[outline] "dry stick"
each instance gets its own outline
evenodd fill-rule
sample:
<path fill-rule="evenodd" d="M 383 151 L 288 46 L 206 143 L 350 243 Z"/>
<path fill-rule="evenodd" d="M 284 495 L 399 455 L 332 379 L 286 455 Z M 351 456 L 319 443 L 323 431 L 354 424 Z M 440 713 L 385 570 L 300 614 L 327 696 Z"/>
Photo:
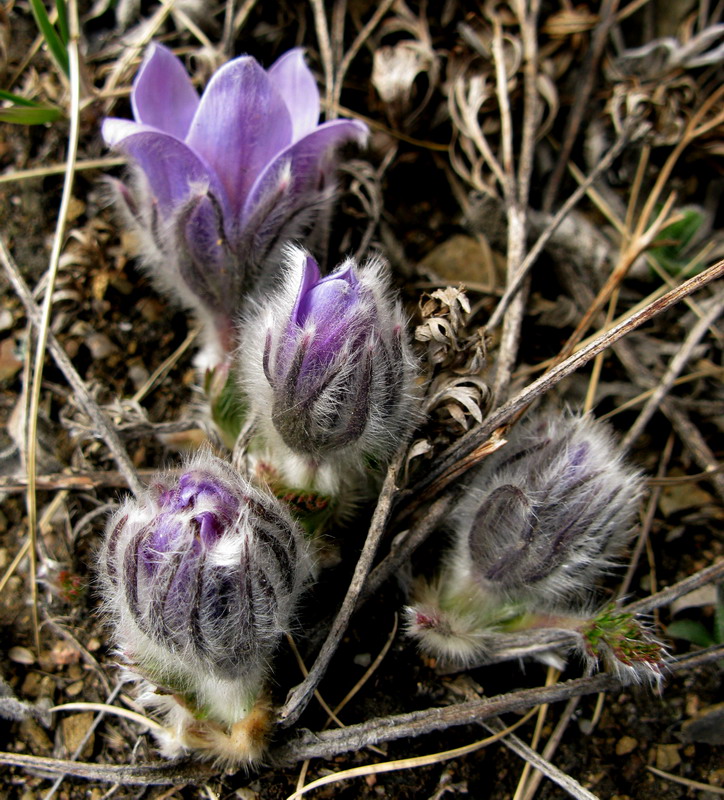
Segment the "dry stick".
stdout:
<path fill-rule="evenodd" d="M 497 15 L 493 17 L 493 42 L 492 49 L 496 73 L 496 89 L 501 118 L 501 140 L 504 177 L 503 189 L 508 223 L 507 230 L 507 282 L 511 284 L 520 269 L 524 258 L 527 239 L 527 210 L 536 128 L 539 115 L 539 100 L 536 86 L 537 68 L 537 56 L 535 28 L 539 4 L 537 0 L 532 0 L 529 14 L 526 8 L 526 0 L 517 0 L 515 7 L 523 37 L 525 62 L 523 127 L 520 159 L 516 176 L 513 155 L 513 129 L 508 90 L 502 27 Z M 500 405 L 507 395 L 512 373 L 517 357 L 521 328 L 525 314 L 526 292 L 520 290 L 511 302 L 506 313 L 497 357 L 492 399 L 493 406 Z"/>
<path fill-rule="evenodd" d="M 323 0 L 309 0 L 312 7 L 320 54 L 324 73 L 325 85 L 325 118 L 330 119 L 334 118 L 336 112 L 332 101 L 335 81 L 335 70 Z"/>
<path fill-rule="evenodd" d="M 604 0 L 601 6 L 599 23 L 594 30 L 592 42 L 581 71 L 583 78 L 579 83 L 573 105 L 567 119 L 563 142 L 557 163 L 546 187 L 543 200 L 543 211 L 550 211 L 554 205 L 560 184 L 585 114 L 586 105 L 593 89 L 599 61 L 603 52 L 611 26 L 614 22 L 619 0 Z"/>
<path fill-rule="evenodd" d="M 13 171 L 0 175 L 0 184 L 44 177 L 57 174 L 65 174 L 67 169 L 67 164 L 52 164 L 50 165 L 24 170 Z M 124 157 L 108 157 L 106 158 L 90 159 L 77 162 L 75 168 L 76 172 L 84 170 L 99 169 L 106 169 L 124 165 L 128 160 Z"/>
<path fill-rule="evenodd" d="M 273 766 L 284 767 L 308 758 L 328 758 L 373 744 L 425 734 L 461 725 L 476 724 L 508 712 L 517 712 L 543 704 L 549 704 L 579 696 L 620 688 L 625 685 L 617 675 L 606 673 L 567 681 L 552 686 L 524 689 L 490 698 L 485 698 L 444 707 L 437 707 L 371 720 L 341 729 L 320 732 L 300 731 L 286 743 L 274 748 L 268 755 Z M 724 645 L 719 645 L 665 663 L 666 672 L 677 673 L 717 661 L 724 655 Z"/>
<path fill-rule="evenodd" d="M 501 714 L 611 689 L 621 688 L 622 683 L 614 674 L 601 675 L 569 681 L 546 688 L 526 689 L 492 698 L 372 720 L 342 729 L 317 733 L 303 731 L 269 753 L 269 761 L 276 766 L 290 766 L 307 758 L 330 757 L 371 744 L 421 734 L 464 724 L 474 724 Z M 55 774 L 61 773 L 99 781 L 146 785 L 197 784 L 218 773 L 212 765 L 195 762 L 160 763 L 142 766 L 97 765 L 0 751 L 0 763 Z M 701 667 L 721 659 L 724 654 L 724 644 L 666 662 L 668 672 L 677 673 Z"/>
<path fill-rule="evenodd" d="M 513 733 L 501 739 L 502 744 L 527 761 L 526 767 L 534 767 L 539 775 L 544 775 L 563 789 L 570 795 L 578 800 L 599 800 L 599 798 L 586 789 L 576 780 L 553 765 L 548 760 L 526 744 Z M 483 726 L 493 733 L 500 729 L 503 724 L 499 722 L 493 725 L 483 723 Z"/>
<path fill-rule="evenodd" d="M 282 726 L 287 727 L 295 722 L 304 710 L 325 673 L 351 618 L 383 535 L 397 489 L 396 484 L 397 477 L 406 454 L 409 436 L 404 443 L 389 466 L 370 525 L 367 536 L 344 600 L 318 656 L 304 681 L 292 690 L 280 712 L 279 719 Z"/>
<path fill-rule="evenodd" d="M 436 500 L 425 512 L 421 519 L 399 540 L 394 540 L 388 554 L 371 572 L 358 599 L 357 609 L 376 593 L 382 584 L 400 569 L 426 540 L 436 527 L 452 504 L 452 494 L 446 494 Z"/>
<path fill-rule="evenodd" d="M 35 478 L 37 467 L 37 442 L 38 420 L 45 355 L 50 329 L 54 289 L 59 267 L 72 195 L 78 146 L 80 109 L 80 77 L 79 34 L 76 1 L 70 0 L 68 11 L 68 19 L 70 27 L 69 40 L 67 44 L 70 90 L 70 122 L 68 138 L 67 168 L 65 174 L 59 211 L 47 275 L 47 281 L 42 309 L 37 328 L 37 337 L 32 382 L 29 392 L 30 399 L 25 431 L 28 484 L 26 498 L 28 514 L 28 528 L 31 540 L 30 555 L 30 577 L 32 601 L 32 617 L 36 651 L 40 652 L 40 644 L 37 605 L 38 599 L 36 573 L 37 515 Z"/>
<path fill-rule="evenodd" d="M 660 380 L 658 385 L 635 421 L 621 441 L 620 446 L 622 451 L 628 450 L 642 433 L 648 422 L 656 411 L 664 397 L 668 394 L 677 378 L 691 357 L 693 352 L 710 327 L 724 311 L 724 292 L 720 292 L 705 315 L 697 321 L 677 353 L 671 360 L 669 366 Z"/>
<path fill-rule="evenodd" d="M 486 326 L 489 331 L 498 326 L 508 306 L 521 287 L 530 270 L 551 238 L 570 212 L 587 192 L 589 188 L 598 177 L 609 168 L 627 144 L 634 138 L 634 125 L 625 128 L 606 154 L 596 165 L 589 175 L 568 198 L 546 226 L 523 261 L 519 269 L 505 290 Z"/>
<path fill-rule="evenodd" d="M 112 454 L 129 488 L 137 495 L 143 486 L 131 461 L 110 421 L 90 395 L 82 379 L 76 370 L 67 354 L 50 330 L 47 339 L 47 347 L 68 382 L 74 391 L 85 412 L 93 422 Z M 4 242 L 0 237 L 0 260 L 32 323 L 38 328 L 41 323 L 41 313 L 32 297 L 31 293 L 6 247 Z"/>
<path fill-rule="evenodd" d="M 69 473 L 56 473 L 36 476 L 36 489 L 46 491 L 70 490 L 75 491 L 88 491 L 98 488 L 126 488 L 129 484 L 128 478 L 125 474 L 118 471 L 105 471 L 101 472 Z M 7 493 L 24 491 L 28 484 L 27 478 L 23 476 L 0 476 L 0 492 Z M 154 469 L 137 470 L 136 476 L 142 479 L 151 479 L 158 471 Z"/>
<path fill-rule="evenodd" d="M 372 16 L 362 29 L 340 61 L 335 77 L 332 98 L 332 114 L 337 115 L 340 101 L 343 81 L 353 59 L 385 15 L 394 4 L 395 0 L 383 0 L 376 8 Z"/>
<path fill-rule="evenodd" d="M 554 730 L 542 752 L 542 756 L 546 761 L 550 762 L 558 747 L 568 726 L 568 725 L 580 702 L 580 697 L 576 697 L 569 700 Z M 537 770 L 530 776 L 523 795 L 522 800 L 533 800 L 536 792 L 542 780 L 543 776 L 542 771 Z"/>
<path fill-rule="evenodd" d="M 576 371 L 601 352 L 644 323 L 670 308 L 685 297 L 724 275 L 724 260 L 722 260 L 652 302 L 647 306 L 631 314 L 609 330 L 599 336 L 531 383 L 502 406 L 494 411 L 478 426 L 462 436 L 458 441 L 440 456 L 438 463 L 411 491 L 418 496 L 424 488 L 426 497 L 436 494 L 453 478 L 460 474 L 460 463 L 483 445 L 491 434 L 503 426 L 516 414 L 520 412 L 539 396 L 549 390 L 561 380 Z"/>
<path fill-rule="evenodd" d="M 209 764 L 202 764 L 190 759 L 185 763 L 175 763 L 161 762 L 145 766 L 108 765 L 80 762 L 5 752 L 0 752 L 0 763 L 53 775 L 60 774 L 102 782 L 149 786 L 155 785 L 198 784 L 218 774 L 218 770 Z"/>
<path fill-rule="evenodd" d="M 660 403 L 660 407 L 671 423 L 674 429 L 701 469 L 708 473 L 707 478 L 724 503 L 724 476 L 721 472 L 719 463 L 698 429 L 690 420 L 686 413 L 669 398 L 664 398 Z M 641 362 L 636 354 L 635 347 L 624 341 L 618 343 L 614 348 L 614 352 L 626 369 L 634 383 L 643 388 L 656 388 L 657 382 L 653 375 Z"/>
<path fill-rule="evenodd" d="M 655 517 L 662 490 L 662 486 L 654 486 L 651 491 L 642 525 L 630 558 L 625 575 L 616 593 L 617 598 L 625 597 L 628 592 L 636 570 Z M 659 462 L 657 477 L 663 477 L 667 471 L 673 448 L 675 437 L 672 431 L 668 438 Z"/>

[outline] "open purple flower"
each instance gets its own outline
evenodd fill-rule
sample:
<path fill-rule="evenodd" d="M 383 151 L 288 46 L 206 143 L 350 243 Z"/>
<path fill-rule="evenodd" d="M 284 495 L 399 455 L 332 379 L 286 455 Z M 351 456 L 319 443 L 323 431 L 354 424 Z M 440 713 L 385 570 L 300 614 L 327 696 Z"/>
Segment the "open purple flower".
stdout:
<path fill-rule="evenodd" d="M 373 261 L 360 268 L 350 258 L 329 275 L 322 278 L 315 260 L 301 249 L 288 250 L 288 268 L 279 291 L 269 295 L 259 314 L 248 322 L 246 332 L 251 343 L 241 371 L 253 411 L 270 441 L 280 440 L 289 451 L 313 463 L 341 457 L 349 467 L 359 466 L 366 456 L 382 462 L 396 446 L 401 433 L 410 422 L 414 368 L 404 333 L 404 320 L 398 304 L 391 300 L 389 287 L 380 263 Z"/>
<path fill-rule="evenodd" d="M 148 261 L 163 286 L 215 323 L 222 350 L 229 352 L 231 323 L 249 289 L 258 281 L 261 270 L 286 240 L 305 234 L 332 195 L 336 147 L 347 141 L 364 142 L 368 131 L 364 124 L 350 120 L 336 120 L 318 125 L 320 101 L 316 84 L 299 48 L 289 51 L 265 71 L 253 57 L 243 56 L 230 61 L 215 73 L 200 99 L 180 61 L 164 46 L 152 44 L 134 82 L 131 100 L 135 121 L 107 118 L 102 128 L 106 143 L 129 155 L 136 166 L 134 191 L 122 193 L 131 216 L 141 231 Z"/>
<path fill-rule="evenodd" d="M 109 521 L 108 532 L 100 557 L 100 573 L 108 609 L 115 620 L 118 645 L 130 668 L 160 690 L 174 711 L 169 717 L 177 724 L 187 710 L 194 717 L 204 717 L 225 732 L 249 715 L 260 700 L 271 656 L 291 622 L 298 597 L 312 569 L 303 533 L 278 500 L 253 486 L 223 460 L 203 451 L 189 464 L 179 479 L 160 475 L 140 498 L 126 501 Z"/>

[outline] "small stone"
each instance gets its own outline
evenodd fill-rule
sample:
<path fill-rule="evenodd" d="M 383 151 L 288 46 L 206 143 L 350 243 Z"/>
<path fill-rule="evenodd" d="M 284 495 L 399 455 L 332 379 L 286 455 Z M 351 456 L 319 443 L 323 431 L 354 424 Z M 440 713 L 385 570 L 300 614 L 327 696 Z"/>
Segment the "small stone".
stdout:
<path fill-rule="evenodd" d="M 711 785 L 719 787 L 724 786 L 724 768 L 719 768 L 712 771 L 708 774 L 708 781 Z"/>
<path fill-rule="evenodd" d="M 626 755 L 634 751 L 638 747 L 638 743 L 636 739 L 630 736 L 623 736 L 617 743 L 615 749 L 616 755 L 621 756 Z"/>
<path fill-rule="evenodd" d="M 52 752 L 53 746 L 48 736 L 41 726 L 33 718 L 26 718 L 20 724 L 20 737 L 28 746 L 31 752 L 36 754 L 45 755 Z"/>
<path fill-rule="evenodd" d="M 36 672 L 30 672 L 24 679 L 20 692 L 23 697 L 33 699 L 38 698 L 40 691 L 42 678 L 40 674 Z"/>
<path fill-rule="evenodd" d="M 25 647 L 19 646 L 15 646 L 10 649 L 8 655 L 11 661 L 25 665 L 32 665 L 35 661 L 35 657 L 31 650 Z"/>
<path fill-rule="evenodd" d="M 93 333 L 86 337 L 85 342 L 94 360 L 104 360 L 118 349 L 105 334 L 97 333 Z"/>
<path fill-rule="evenodd" d="M 69 697 L 75 697 L 83 691 L 84 683 L 81 679 L 67 686 L 65 690 L 65 694 Z"/>
<path fill-rule="evenodd" d="M 678 766 L 681 762 L 681 758 L 679 752 L 680 745 L 675 744 L 665 745 L 659 744 L 656 748 L 656 767 L 661 770 L 666 771 L 670 771 Z"/>
<path fill-rule="evenodd" d="M 78 713 L 64 718 L 62 722 L 62 731 L 64 744 L 68 758 L 72 756 L 80 745 L 93 722 L 94 716 L 91 712 Z M 86 759 L 91 756 L 93 749 L 95 735 L 91 734 L 80 755 L 80 759 Z"/>
<path fill-rule="evenodd" d="M 371 654 L 367 653 L 362 653 L 357 655 L 353 658 L 353 662 L 357 665 L 361 667 L 366 668 L 371 664 L 372 659 Z"/>

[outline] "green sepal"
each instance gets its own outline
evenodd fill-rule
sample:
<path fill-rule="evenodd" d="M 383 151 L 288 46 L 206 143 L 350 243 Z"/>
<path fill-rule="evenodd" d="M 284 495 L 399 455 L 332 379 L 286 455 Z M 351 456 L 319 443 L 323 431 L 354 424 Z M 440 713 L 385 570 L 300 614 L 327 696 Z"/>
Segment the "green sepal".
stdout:
<path fill-rule="evenodd" d="M 224 381 L 223 377 L 224 367 L 207 370 L 205 377 L 204 388 L 209 400 L 211 417 L 224 443 L 229 449 L 233 448 L 243 427 L 248 411 L 248 403 L 239 386 L 236 374 L 230 367 Z M 217 385 L 222 379 L 224 382 L 220 389 Z"/>
<path fill-rule="evenodd" d="M 662 649 L 658 642 L 649 639 L 644 630 L 633 614 L 621 611 L 613 604 L 608 606 L 595 617 L 582 626 L 579 630 L 590 652 L 598 657 L 606 646 L 610 648 L 617 660 L 629 666 L 636 662 L 660 663 L 662 658 Z"/>

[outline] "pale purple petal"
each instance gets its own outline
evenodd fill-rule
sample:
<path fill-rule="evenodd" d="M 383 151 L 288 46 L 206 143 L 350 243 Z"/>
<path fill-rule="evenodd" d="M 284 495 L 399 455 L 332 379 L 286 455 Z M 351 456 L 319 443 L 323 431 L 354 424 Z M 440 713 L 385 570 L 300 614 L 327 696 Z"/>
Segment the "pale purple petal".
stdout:
<path fill-rule="evenodd" d="M 294 324 L 302 325 L 306 317 L 306 313 L 304 309 L 306 296 L 314 285 L 320 280 L 320 273 L 318 265 L 316 261 L 310 254 L 305 257 L 305 262 L 300 282 L 300 286 L 292 313 L 291 319 Z"/>
<path fill-rule="evenodd" d="M 128 154 L 144 172 L 151 190 L 163 213 L 168 213 L 188 198 L 193 190 L 210 189 L 224 202 L 221 188 L 211 170 L 186 144 L 171 136 L 135 123 L 109 119 L 103 125 L 103 137 L 118 149 Z"/>
<path fill-rule="evenodd" d="M 307 318 L 311 315 L 315 321 L 331 324 L 342 317 L 358 300 L 358 281 L 351 266 L 326 277 L 318 282 L 307 291 L 298 302 L 296 320 L 298 325 L 303 326 Z"/>
<path fill-rule="evenodd" d="M 266 73 L 252 57 L 241 57 L 228 63 L 213 76 L 202 98 L 187 137 L 187 143 L 208 162 L 218 175 L 226 190 L 231 205 L 235 212 L 239 210 L 259 173 L 270 160 L 291 141 L 292 126 L 289 112 L 282 98 L 272 86 Z"/>
<path fill-rule="evenodd" d="M 241 223 L 244 224 L 267 193 L 278 191 L 281 183 L 287 183 L 284 189 L 302 199 L 305 193 L 315 190 L 328 165 L 328 158 L 333 150 L 342 143 L 349 141 L 365 142 L 368 134 L 367 126 L 357 121 L 349 120 L 336 120 L 322 125 L 299 141 L 289 146 L 275 157 L 259 176 L 251 190 L 242 210 Z"/>
<path fill-rule="evenodd" d="M 152 44 L 148 49 L 143 63 L 134 81 L 131 97 L 132 110 L 136 121 L 156 128 L 184 140 L 186 136 L 199 103 L 198 95 L 181 61 L 162 45 Z"/>
<path fill-rule="evenodd" d="M 316 128 L 320 112 L 320 97 L 316 81 L 304 60 L 304 52 L 302 48 L 295 48 L 281 56 L 268 70 L 269 79 L 283 99 L 290 113 L 292 124 L 292 141 L 296 142 Z"/>

